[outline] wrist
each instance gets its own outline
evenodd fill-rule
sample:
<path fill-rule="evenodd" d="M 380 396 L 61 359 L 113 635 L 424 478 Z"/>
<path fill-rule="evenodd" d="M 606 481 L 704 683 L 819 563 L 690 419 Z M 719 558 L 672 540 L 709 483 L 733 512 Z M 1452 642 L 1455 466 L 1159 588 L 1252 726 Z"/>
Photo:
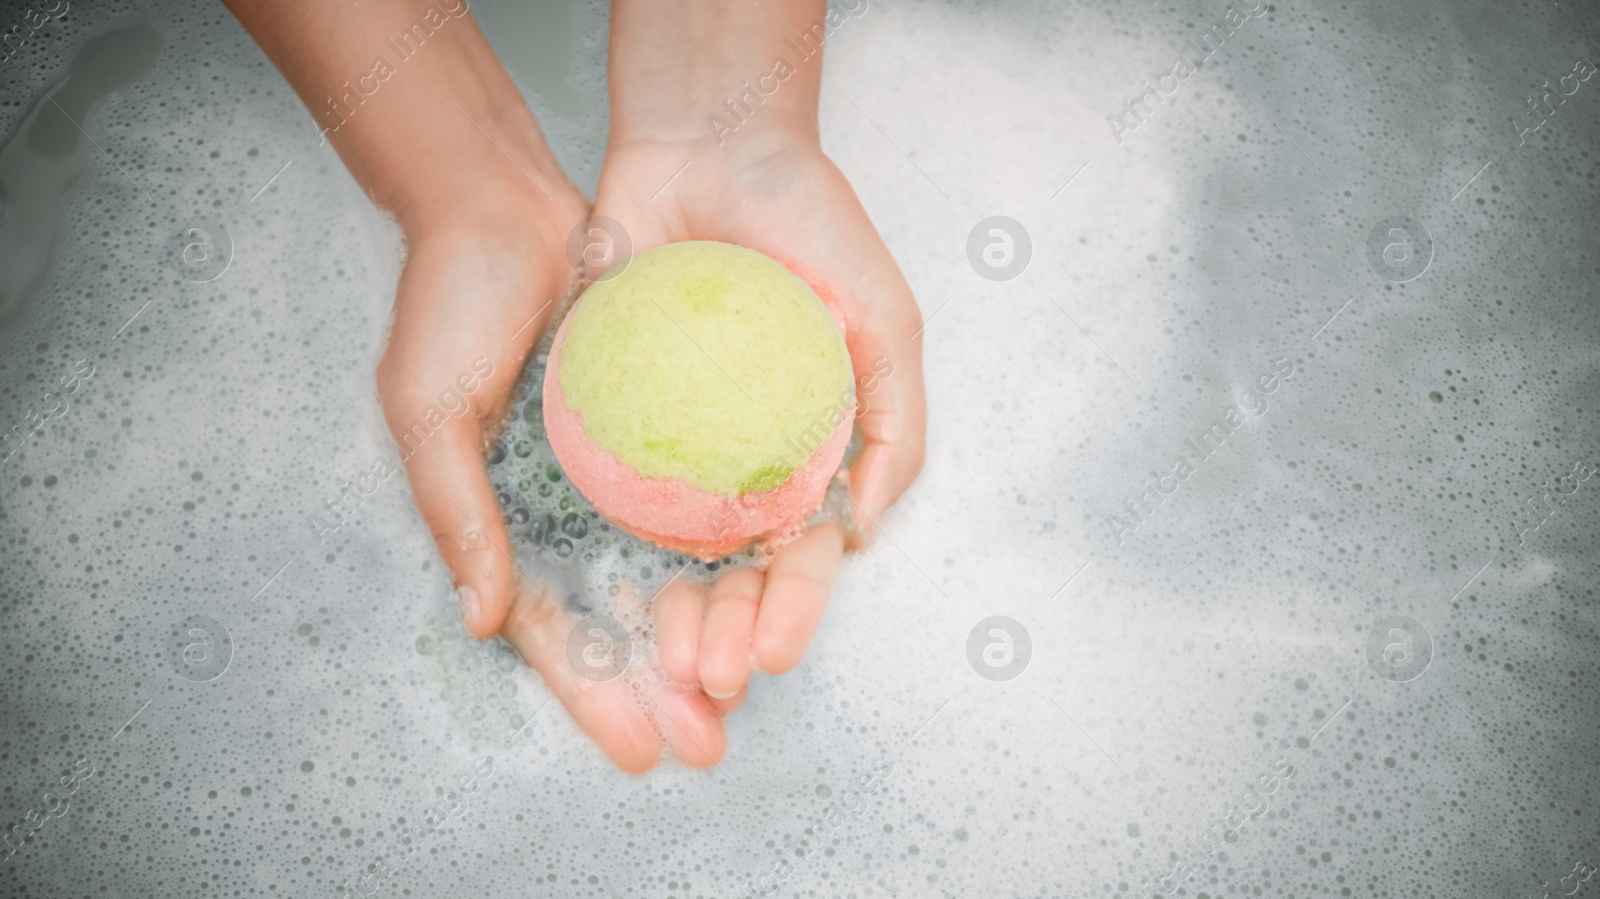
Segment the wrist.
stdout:
<path fill-rule="evenodd" d="M 784 127 L 769 123 L 766 127 L 743 129 L 720 143 L 707 128 L 690 133 L 641 136 L 637 133 L 611 135 L 606 150 L 607 160 L 650 159 L 658 160 L 651 168 L 664 182 L 687 161 L 694 162 L 677 181 L 685 185 L 711 177 L 713 183 L 731 184 L 740 183 L 737 176 L 766 172 L 794 173 L 807 169 L 813 161 L 826 161 L 817 134 L 813 129 Z M 606 182 L 602 177 L 602 193 Z"/>
<path fill-rule="evenodd" d="M 722 0 L 688 0 L 667 5 L 647 0 L 616 0 L 612 15 L 609 70 L 612 144 L 623 145 L 643 143 L 725 147 L 758 134 L 780 143 L 816 143 L 823 40 L 833 30 L 824 0 L 788 0 L 780 4 L 755 4 Z"/>
<path fill-rule="evenodd" d="M 756 145 L 820 145 L 816 95 L 798 84 L 793 88 L 770 75 L 770 69 L 742 72 L 729 68 L 719 75 L 707 75 L 697 85 L 673 88 L 613 89 L 609 145 L 668 144 L 693 148 L 746 149 Z"/>
<path fill-rule="evenodd" d="M 525 102 L 510 81 L 485 83 L 470 77 L 423 84 L 415 94 L 396 98 L 409 112 L 390 121 L 372 121 L 366 134 L 352 135 L 351 145 L 339 147 L 351 170 L 376 205 L 391 211 L 409 238 L 448 228 L 457 231 L 481 226 L 489 229 L 525 231 L 538 237 L 565 240 L 566 232 L 587 214 L 587 202 L 562 171 Z"/>
<path fill-rule="evenodd" d="M 480 218 L 489 227 L 535 225 L 546 226 L 537 230 L 561 230 L 561 239 L 587 215 L 588 202 L 550 158 L 548 164 L 536 160 L 533 152 L 514 164 L 492 146 L 488 146 L 489 155 L 457 145 L 448 152 L 414 154 L 413 163 L 396 177 L 361 183 L 375 205 L 390 211 L 408 237 L 446 226 L 457 228 Z"/>
<path fill-rule="evenodd" d="M 508 83 L 502 86 L 453 80 L 417 85 L 414 91 L 392 97 L 391 109 L 364 122 L 355 120 L 341 130 L 350 133 L 329 135 L 352 174 L 375 204 L 392 212 L 406 229 L 449 215 L 456 206 L 501 205 L 493 201 L 503 197 L 527 202 L 523 210 L 564 203 L 577 191 L 566 178 L 520 94 Z"/>
<path fill-rule="evenodd" d="M 482 178 L 451 191 L 436 190 L 416 194 L 408 203 L 393 210 L 404 235 L 408 258 L 428 248 L 451 247 L 458 251 L 469 249 L 502 260 L 513 269 L 525 266 L 551 281 L 542 288 L 559 293 L 577 273 L 569 263 L 567 244 L 570 236 L 589 216 L 589 202 L 568 182 L 547 197 L 519 175 Z M 495 277 L 509 276 L 509 271 L 483 273 Z"/>

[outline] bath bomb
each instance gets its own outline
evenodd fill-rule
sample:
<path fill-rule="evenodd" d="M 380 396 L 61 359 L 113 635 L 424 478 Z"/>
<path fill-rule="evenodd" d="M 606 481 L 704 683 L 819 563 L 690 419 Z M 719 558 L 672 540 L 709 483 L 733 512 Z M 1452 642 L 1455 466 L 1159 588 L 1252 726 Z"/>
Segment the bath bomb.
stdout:
<path fill-rule="evenodd" d="M 710 560 L 726 556 L 756 539 L 781 540 L 794 534 L 820 505 L 848 444 L 855 406 L 853 375 L 840 318 L 828 292 L 758 251 L 720 242 L 691 241 L 669 244 L 643 252 L 586 288 L 560 326 L 550 351 L 543 388 L 544 419 L 551 446 L 568 478 L 602 515 L 629 532 L 664 547 Z"/>

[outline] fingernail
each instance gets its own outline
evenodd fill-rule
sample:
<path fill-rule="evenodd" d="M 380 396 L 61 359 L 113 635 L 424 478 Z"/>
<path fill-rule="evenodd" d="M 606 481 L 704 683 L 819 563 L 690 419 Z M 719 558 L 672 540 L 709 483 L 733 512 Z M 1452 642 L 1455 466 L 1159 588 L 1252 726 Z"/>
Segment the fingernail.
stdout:
<path fill-rule="evenodd" d="M 469 628 L 473 625 L 479 615 L 481 602 L 477 591 L 469 585 L 460 585 L 457 589 L 458 598 L 464 623 Z"/>
<path fill-rule="evenodd" d="M 726 693 L 718 693 L 707 690 L 706 694 L 713 699 L 724 700 L 732 698 L 737 695 L 739 691 L 737 689 Z"/>

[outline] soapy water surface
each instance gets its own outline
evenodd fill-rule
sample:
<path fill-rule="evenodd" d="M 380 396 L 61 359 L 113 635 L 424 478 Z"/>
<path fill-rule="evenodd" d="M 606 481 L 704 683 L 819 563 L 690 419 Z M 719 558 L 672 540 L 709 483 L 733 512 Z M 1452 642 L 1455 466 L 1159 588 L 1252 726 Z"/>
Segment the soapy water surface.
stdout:
<path fill-rule="evenodd" d="M 53 1 L 2 6 L 0 99 L 0 641 L 0 895 L 810 896 L 1583 896 L 1600 890 L 1600 647 L 1596 200 L 1600 18 L 1585 3 L 841 3 L 827 42 L 821 136 L 907 275 L 922 308 L 930 416 L 927 466 L 870 551 L 847 559 L 807 660 L 785 677 L 755 679 L 716 769 L 616 773 L 505 644 L 466 641 L 444 572 L 402 477 L 368 477 L 393 455 L 371 387 L 401 258 L 397 232 L 369 206 L 281 78 L 220 5 L 192 0 L 66 5 Z M 554 586 L 569 610 L 626 624 L 630 677 L 643 690 L 655 675 L 645 601 L 669 578 L 719 574 L 609 528 L 564 481 L 540 435 L 535 359 L 490 466 L 524 569 Z M 473 3 L 577 185 L 592 196 L 604 154 L 605 5 Z"/>

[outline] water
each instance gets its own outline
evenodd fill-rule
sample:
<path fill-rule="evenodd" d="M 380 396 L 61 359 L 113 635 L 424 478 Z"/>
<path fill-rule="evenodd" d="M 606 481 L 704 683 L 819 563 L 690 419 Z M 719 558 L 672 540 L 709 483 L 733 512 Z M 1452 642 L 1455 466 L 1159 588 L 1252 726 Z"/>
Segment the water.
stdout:
<path fill-rule="evenodd" d="M 42 278 L 51 255 L 65 196 L 87 171 L 92 145 L 80 127 L 103 96 L 138 79 L 147 71 L 161 45 L 157 30 L 143 24 L 99 34 L 77 50 L 67 77 L 38 100 L 17 127 L 18 134 L 0 150 L 0 193 L 6 213 L 0 224 L 0 264 L 6 280 L 0 283 L 0 323 L 16 314 Z"/>
<path fill-rule="evenodd" d="M 716 770 L 617 774 L 504 648 L 463 643 L 444 572 L 401 478 L 387 479 L 324 542 L 314 522 L 347 483 L 390 457 L 371 384 L 400 260 L 397 233 L 363 198 L 287 87 L 220 5 L 74 5 L 0 65 L 0 131 L 10 148 L 94 37 L 145 25 L 161 38 L 153 61 L 85 94 L 74 186 L 18 233 L 53 253 L 2 251 L 0 511 L 0 823 L 33 831 L 0 871 L 5 895 L 334 895 L 384 864 L 383 895 L 781 896 L 1516 895 L 1573 890 L 1600 854 L 1596 741 L 1597 525 L 1595 146 L 1600 22 L 1576 4 L 1228 5 L 868 3 L 830 38 L 822 109 L 823 145 L 851 180 L 922 303 L 930 411 L 928 464 L 870 552 L 848 560 L 807 661 L 786 677 L 757 679 Z M 629 544 L 554 478 L 533 416 L 493 467 L 527 565 L 551 573 L 575 608 L 600 608 L 661 581 L 687 560 Z M 604 5 L 544 10 L 474 3 L 578 185 L 592 194 L 604 147 Z M 64 168 L 38 157 L 8 170 L 3 230 L 19 220 L 20 188 Z"/>

